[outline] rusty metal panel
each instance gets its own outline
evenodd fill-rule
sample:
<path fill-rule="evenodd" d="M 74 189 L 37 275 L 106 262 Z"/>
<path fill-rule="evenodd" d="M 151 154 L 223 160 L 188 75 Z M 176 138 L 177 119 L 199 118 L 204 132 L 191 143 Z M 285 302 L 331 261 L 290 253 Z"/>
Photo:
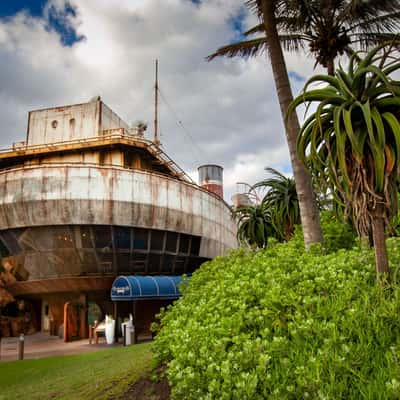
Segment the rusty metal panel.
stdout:
<path fill-rule="evenodd" d="M 236 246 L 236 231 L 235 224 L 231 217 L 229 207 L 220 199 L 196 186 L 164 176 L 141 171 L 112 167 L 99 167 L 83 165 L 61 165 L 49 165 L 35 166 L 0 172 L 0 191 L 3 195 L 0 199 L 0 229 L 35 226 L 74 224 L 98 224 L 122 226 L 131 226 L 180 232 L 199 236 L 208 240 L 201 247 L 201 256 L 212 257 L 224 253 L 226 249 Z"/>
<path fill-rule="evenodd" d="M 35 111 L 31 111 L 28 126 L 28 135 L 27 146 L 42 144 L 46 144 L 69 141 L 79 139 L 99 136 L 98 124 L 97 123 L 100 110 L 100 102 L 96 101 L 83 104 L 67 106 Z"/>
<path fill-rule="evenodd" d="M 114 112 L 105 104 L 101 101 L 101 131 L 109 130 L 119 128 L 123 128 L 127 130 L 131 127 L 125 122 Z"/>
<path fill-rule="evenodd" d="M 198 167 L 199 177 L 199 182 L 200 186 L 213 193 L 214 193 L 223 199 L 223 167 L 216 165 L 203 165 Z"/>

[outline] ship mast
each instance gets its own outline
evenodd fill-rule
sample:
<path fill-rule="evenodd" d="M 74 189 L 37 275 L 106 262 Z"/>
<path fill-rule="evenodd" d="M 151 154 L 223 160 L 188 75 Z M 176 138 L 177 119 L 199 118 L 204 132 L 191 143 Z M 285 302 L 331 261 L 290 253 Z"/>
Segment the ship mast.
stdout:
<path fill-rule="evenodd" d="M 157 145 L 161 143 L 160 142 L 158 138 L 158 59 L 156 59 L 155 62 L 155 82 L 154 89 L 155 93 L 154 102 L 154 134 L 153 143 Z"/>

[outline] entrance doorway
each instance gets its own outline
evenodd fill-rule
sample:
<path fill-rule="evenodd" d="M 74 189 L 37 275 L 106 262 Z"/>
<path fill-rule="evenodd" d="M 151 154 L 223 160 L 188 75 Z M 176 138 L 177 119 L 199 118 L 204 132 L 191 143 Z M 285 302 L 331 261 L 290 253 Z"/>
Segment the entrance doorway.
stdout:
<path fill-rule="evenodd" d="M 42 314 L 41 323 L 41 331 L 44 332 L 49 333 L 50 331 L 50 313 L 49 304 L 46 302 L 48 301 L 42 301 L 42 307 L 41 316 Z"/>

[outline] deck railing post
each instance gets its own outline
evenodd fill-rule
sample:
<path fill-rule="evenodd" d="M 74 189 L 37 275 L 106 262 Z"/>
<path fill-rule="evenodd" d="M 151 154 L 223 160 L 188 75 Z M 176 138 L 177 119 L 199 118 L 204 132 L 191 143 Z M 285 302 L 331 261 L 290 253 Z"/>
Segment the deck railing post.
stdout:
<path fill-rule="evenodd" d="M 23 360 L 24 358 L 24 343 L 25 341 L 24 334 L 20 334 L 18 342 L 18 360 Z"/>

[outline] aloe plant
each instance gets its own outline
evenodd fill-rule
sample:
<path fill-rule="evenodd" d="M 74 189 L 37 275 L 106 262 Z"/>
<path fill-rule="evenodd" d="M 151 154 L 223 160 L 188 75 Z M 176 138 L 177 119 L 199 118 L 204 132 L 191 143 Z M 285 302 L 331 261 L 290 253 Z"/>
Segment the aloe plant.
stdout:
<path fill-rule="evenodd" d="M 376 262 L 377 275 L 389 273 L 385 242 L 385 226 L 389 226 L 392 215 L 397 211 L 396 180 L 400 164 L 400 112 L 400 82 L 392 78 L 392 74 L 400 68 L 400 62 L 393 48 L 395 43 L 391 42 L 374 48 L 362 58 L 359 53 L 353 53 L 346 70 L 340 66 L 334 76 L 316 75 L 307 82 L 301 95 L 294 99 L 288 110 L 288 114 L 292 113 L 297 106 L 317 102 L 316 110 L 303 123 L 297 141 L 297 149 L 300 159 L 317 175 L 325 177 L 338 201 L 342 202 L 347 215 L 353 217 L 359 236 L 366 236 L 372 231 Z M 326 84 L 321 88 L 308 89 L 313 83 Z"/>
<path fill-rule="evenodd" d="M 285 176 L 278 171 L 272 168 L 266 168 L 266 171 L 273 175 L 271 177 L 255 184 L 253 188 L 263 187 L 268 189 L 267 194 L 263 197 L 262 202 L 264 209 L 269 210 L 271 224 L 275 232 L 274 233 L 278 240 L 282 241 L 286 241 L 290 239 L 294 231 L 295 226 L 301 223 L 300 218 L 299 203 L 294 178 Z"/>
<path fill-rule="evenodd" d="M 238 228 L 237 237 L 240 244 L 254 248 L 265 248 L 268 241 L 268 237 L 274 236 L 274 230 L 271 223 L 271 219 L 269 211 L 263 204 L 255 204 L 253 205 L 243 206 L 234 211 L 234 215 L 236 216 Z"/>

